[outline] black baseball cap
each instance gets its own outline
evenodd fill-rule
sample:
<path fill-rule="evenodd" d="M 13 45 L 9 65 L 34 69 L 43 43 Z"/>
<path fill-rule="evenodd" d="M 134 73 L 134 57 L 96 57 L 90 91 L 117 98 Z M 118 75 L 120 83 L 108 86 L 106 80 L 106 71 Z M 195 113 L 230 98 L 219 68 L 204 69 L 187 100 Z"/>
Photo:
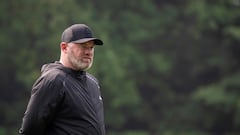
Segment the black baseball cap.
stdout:
<path fill-rule="evenodd" d="M 62 42 L 71 43 L 69 42 L 76 43 L 83 43 L 89 41 L 94 41 L 94 44 L 97 45 L 103 45 L 103 41 L 97 38 L 93 37 L 92 31 L 91 31 L 90 27 L 84 24 L 76 24 L 72 25 L 70 27 L 66 28 L 62 34 L 62 39 L 61 37 Z"/>

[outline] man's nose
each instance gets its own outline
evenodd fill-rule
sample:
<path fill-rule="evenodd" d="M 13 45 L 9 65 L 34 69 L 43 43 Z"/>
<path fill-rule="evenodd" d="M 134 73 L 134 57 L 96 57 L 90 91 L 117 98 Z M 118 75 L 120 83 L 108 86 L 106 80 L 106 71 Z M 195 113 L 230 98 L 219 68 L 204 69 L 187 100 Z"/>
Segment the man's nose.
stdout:
<path fill-rule="evenodd" d="M 86 53 L 84 54 L 91 55 L 92 55 L 93 51 L 93 49 L 91 48 L 85 48 L 84 52 Z"/>

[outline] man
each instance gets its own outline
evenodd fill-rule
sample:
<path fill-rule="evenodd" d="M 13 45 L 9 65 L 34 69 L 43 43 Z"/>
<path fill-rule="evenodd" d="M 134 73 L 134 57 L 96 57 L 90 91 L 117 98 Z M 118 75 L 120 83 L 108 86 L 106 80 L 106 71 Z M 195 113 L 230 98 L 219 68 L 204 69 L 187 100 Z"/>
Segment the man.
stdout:
<path fill-rule="evenodd" d="M 60 45 L 61 51 L 60 61 L 58 62 L 47 64 L 42 67 L 41 75 L 33 86 L 30 99 L 25 113 L 23 119 L 21 128 L 19 131 L 20 134 L 29 135 L 105 135 L 104 119 L 103 112 L 103 105 L 98 82 L 96 78 L 85 71 L 92 66 L 94 54 L 94 45 L 103 45 L 103 42 L 99 39 L 93 37 L 91 30 L 86 24 L 74 24 L 65 30 L 62 35 L 62 41 Z"/>

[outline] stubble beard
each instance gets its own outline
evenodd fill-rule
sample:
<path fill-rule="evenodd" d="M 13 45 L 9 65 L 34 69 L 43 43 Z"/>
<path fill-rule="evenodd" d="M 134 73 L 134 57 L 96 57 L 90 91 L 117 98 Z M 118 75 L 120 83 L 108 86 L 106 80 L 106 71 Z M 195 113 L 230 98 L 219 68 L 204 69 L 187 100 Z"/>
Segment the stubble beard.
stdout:
<path fill-rule="evenodd" d="M 68 59 L 70 63 L 75 70 L 84 71 L 90 68 L 91 67 L 93 62 L 92 63 L 92 59 L 90 63 L 83 62 L 81 59 L 79 59 L 72 54 L 74 53 L 70 53 L 68 56 Z"/>

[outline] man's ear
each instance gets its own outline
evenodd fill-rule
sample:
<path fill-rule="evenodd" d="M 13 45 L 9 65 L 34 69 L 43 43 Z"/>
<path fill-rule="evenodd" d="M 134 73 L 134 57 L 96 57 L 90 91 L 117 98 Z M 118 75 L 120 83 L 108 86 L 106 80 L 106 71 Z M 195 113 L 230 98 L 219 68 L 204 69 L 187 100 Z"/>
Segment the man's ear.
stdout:
<path fill-rule="evenodd" d="M 61 42 L 60 45 L 61 51 L 66 52 L 67 48 L 67 43 L 65 42 Z"/>

